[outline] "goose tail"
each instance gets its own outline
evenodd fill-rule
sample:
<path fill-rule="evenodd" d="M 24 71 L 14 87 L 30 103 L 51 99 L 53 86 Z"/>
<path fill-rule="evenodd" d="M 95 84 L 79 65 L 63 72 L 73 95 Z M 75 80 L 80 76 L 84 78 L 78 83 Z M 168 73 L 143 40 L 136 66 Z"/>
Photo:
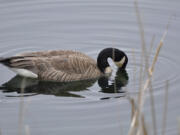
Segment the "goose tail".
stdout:
<path fill-rule="evenodd" d="M 0 57 L 0 62 L 5 58 L 1 57 Z"/>
<path fill-rule="evenodd" d="M 3 57 L 0 57 L 0 63 L 6 66 L 11 67 L 12 65 L 12 60 L 23 58 L 25 57 L 19 56 L 14 56 L 12 57 L 5 57 L 7 58 Z"/>
<path fill-rule="evenodd" d="M 10 58 L 8 58 L 0 57 L 0 63 L 7 66 L 10 65 Z"/>

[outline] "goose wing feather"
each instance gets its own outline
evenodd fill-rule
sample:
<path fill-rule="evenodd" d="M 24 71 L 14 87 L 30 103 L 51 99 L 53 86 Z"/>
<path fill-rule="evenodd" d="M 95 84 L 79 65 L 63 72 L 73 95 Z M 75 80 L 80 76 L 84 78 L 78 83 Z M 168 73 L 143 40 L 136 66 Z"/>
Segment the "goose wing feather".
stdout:
<path fill-rule="evenodd" d="M 96 62 L 92 59 L 88 57 L 80 57 L 76 55 L 62 55 L 60 59 L 58 56 L 49 59 L 51 61 L 49 66 L 49 63 L 43 63 L 41 62 L 37 64 L 37 66 L 39 70 L 38 75 L 41 80 L 50 80 L 59 81 L 63 82 L 80 80 L 96 78 L 100 76 L 101 74 L 96 65 Z M 48 61 L 47 59 L 46 61 Z"/>

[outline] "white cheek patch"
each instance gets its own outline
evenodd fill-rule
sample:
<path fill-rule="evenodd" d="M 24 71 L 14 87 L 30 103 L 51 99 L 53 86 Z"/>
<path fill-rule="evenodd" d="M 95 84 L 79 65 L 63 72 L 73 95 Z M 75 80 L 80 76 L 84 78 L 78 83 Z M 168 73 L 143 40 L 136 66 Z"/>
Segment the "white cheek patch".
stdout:
<path fill-rule="evenodd" d="M 116 66 L 121 68 L 125 62 L 125 58 L 126 60 L 125 55 L 119 62 L 115 62 Z"/>
<path fill-rule="evenodd" d="M 111 74 L 112 72 L 112 71 L 111 67 L 106 67 L 105 70 L 105 74 Z"/>

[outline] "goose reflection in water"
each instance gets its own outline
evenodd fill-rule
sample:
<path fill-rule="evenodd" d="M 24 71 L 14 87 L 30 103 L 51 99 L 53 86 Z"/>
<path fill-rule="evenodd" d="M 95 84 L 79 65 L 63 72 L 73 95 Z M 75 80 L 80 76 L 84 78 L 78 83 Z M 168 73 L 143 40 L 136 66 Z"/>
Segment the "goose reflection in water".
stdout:
<path fill-rule="evenodd" d="M 85 90 L 89 90 L 87 89 L 92 86 L 97 80 L 98 79 L 91 80 L 87 80 L 62 83 L 58 82 L 48 82 L 38 81 L 37 79 L 25 78 L 20 76 L 16 76 L 10 80 L 2 85 L 0 88 L 4 93 L 9 93 L 14 92 L 21 93 L 22 85 L 23 84 L 24 86 L 23 93 L 24 96 L 31 96 L 39 94 L 51 95 L 69 97 L 85 97 L 79 94 L 75 94 L 73 93 Z M 128 81 L 128 75 L 126 71 L 124 70 L 118 70 L 114 79 L 115 80 L 110 81 L 108 78 L 104 77 L 99 78 L 98 80 L 98 84 L 101 88 L 100 92 L 107 93 L 123 93 L 126 91 L 122 91 L 121 88 L 127 85 Z M 17 95 L 20 96 L 22 95 Z"/>

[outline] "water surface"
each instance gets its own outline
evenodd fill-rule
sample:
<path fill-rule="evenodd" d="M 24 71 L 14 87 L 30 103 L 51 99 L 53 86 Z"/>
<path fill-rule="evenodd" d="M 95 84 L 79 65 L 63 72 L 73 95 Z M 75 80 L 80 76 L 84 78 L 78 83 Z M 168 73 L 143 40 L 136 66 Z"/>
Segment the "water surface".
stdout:
<path fill-rule="evenodd" d="M 140 68 L 141 64 L 141 43 L 134 5 L 132 0 L 57 0 L 33 0 L 29 1 L 21 0 L 0 0 L 0 56 L 11 56 L 21 52 L 28 51 L 51 50 L 57 49 L 74 50 L 80 51 L 96 59 L 99 51 L 107 47 L 116 47 L 126 52 L 129 58 L 129 62 L 125 73 L 120 74 L 118 79 L 115 71 L 109 80 L 90 80 L 85 82 L 81 82 L 68 84 L 52 84 L 40 82 L 36 80 L 26 80 L 28 83 L 24 93 L 23 112 L 24 121 L 19 119 L 20 109 L 22 102 L 19 92 L 22 78 L 16 77 L 14 80 L 15 74 L 5 67 L 0 64 L 0 82 L 2 86 L 0 92 L 0 130 L 3 135 L 18 134 L 18 130 L 20 126 L 19 121 L 23 121 L 23 127 L 28 128 L 31 134 L 36 134 L 40 135 L 49 134 L 65 134 L 72 135 L 76 134 L 80 135 L 89 134 L 118 135 L 122 133 L 127 134 L 130 125 L 131 115 L 131 105 L 128 96 L 136 97 L 138 93 Z M 142 15 L 144 24 L 147 49 L 150 50 L 150 45 L 153 35 L 155 35 L 155 39 L 153 48 L 149 58 L 151 63 L 154 56 L 157 45 L 165 29 L 170 16 L 174 14 L 175 16 L 172 22 L 160 53 L 153 78 L 153 84 L 158 133 L 161 133 L 165 81 L 169 79 L 169 92 L 167 124 L 166 134 L 171 135 L 177 134 L 177 119 L 180 113 L 179 97 L 180 79 L 179 77 L 180 73 L 179 68 L 180 64 L 179 53 L 180 47 L 178 44 L 180 41 L 179 34 L 180 36 L 180 1 L 176 0 L 173 1 L 163 0 L 150 1 L 140 0 L 139 4 Z M 147 98 L 144 110 L 145 118 L 150 131 L 152 130 L 151 109 L 148 96 Z M 116 67 L 112 64 L 114 71 Z"/>

